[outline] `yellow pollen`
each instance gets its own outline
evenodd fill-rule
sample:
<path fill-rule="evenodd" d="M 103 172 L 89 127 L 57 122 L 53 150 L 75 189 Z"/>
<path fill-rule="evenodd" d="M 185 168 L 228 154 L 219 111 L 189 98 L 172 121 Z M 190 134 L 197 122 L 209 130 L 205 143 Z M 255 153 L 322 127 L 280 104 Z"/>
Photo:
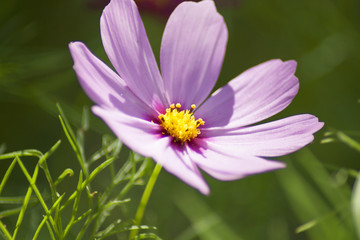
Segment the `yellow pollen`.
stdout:
<path fill-rule="evenodd" d="M 158 117 L 164 130 L 163 134 L 168 134 L 173 137 L 175 142 L 179 142 L 183 143 L 187 141 L 190 141 L 195 138 L 201 133 L 198 127 L 206 123 L 200 118 L 196 120 L 194 116 L 193 117 L 193 112 L 197 105 L 192 104 L 190 110 L 184 110 L 180 111 L 181 105 L 180 103 L 175 104 L 177 105 L 171 104 L 169 109 L 168 107 L 165 114 L 160 114 Z"/>

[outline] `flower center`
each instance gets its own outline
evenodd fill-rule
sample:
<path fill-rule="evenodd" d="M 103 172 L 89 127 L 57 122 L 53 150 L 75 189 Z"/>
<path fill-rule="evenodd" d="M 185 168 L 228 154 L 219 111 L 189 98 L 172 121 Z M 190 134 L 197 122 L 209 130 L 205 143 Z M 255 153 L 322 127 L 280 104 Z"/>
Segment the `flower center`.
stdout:
<path fill-rule="evenodd" d="M 184 111 L 185 110 L 180 111 L 181 105 L 180 103 L 175 104 L 171 104 L 169 109 L 168 107 L 165 114 L 161 114 L 157 117 L 160 119 L 161 123 L 160 125 L 164 128 L 163 134 L 167 134 L 173 137 L 175 142 L 179 142 L 183 143 L 187 141 L 190 141 L 195 138 L 201 133 L 199 127 L 200 125 L 204 125 L 205 122 L 200 118 L 196 120 L 194 116 L 193 117 L 193 112 L 196 108 L 195 104 L 191 105 L 191 109 Z"/>

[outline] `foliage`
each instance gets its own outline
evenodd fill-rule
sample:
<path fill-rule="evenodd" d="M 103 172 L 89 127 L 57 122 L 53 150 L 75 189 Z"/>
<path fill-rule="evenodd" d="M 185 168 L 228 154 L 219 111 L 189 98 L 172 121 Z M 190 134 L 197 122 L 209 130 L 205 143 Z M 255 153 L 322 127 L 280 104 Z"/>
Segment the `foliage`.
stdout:
<path fill-rule="evenodd" d="M 120 236 L 119 233 L 128 232 L 135 229 L 155 229 L 145 225 L 135 226 L 131 219 L 121 218 L 115 210 L 123 208 L 132 200 L 126 197 L 129 190 L 136 185 L 142 184 L 151 168 L 150 160 L 131 154 L 120 169 L 116 169 L 114 163 L 115 159 L 119 160 L 119 155 L 122 145 L 118 140 L 104 135 L 102 147 L 88 158 L 85 157 L 84 135 L 88 128 L 87 110 L 84 109 L 82 125 L 75 134 L 59 105 L 58 104 L 60 122 L 81 168 L 75 188 L 72 193 L 58 193 L 58 186 L 64 183 L 68 177 L 75 177 L 73 169 L 67 168 L 55 179 L 51 173 L 47 163 L 62 141 L 57 141 L 51 149 L 45 153 L 32 149 L 13 152 L 0 155 L 0 160 L 13 159 L 10 164 L 0 184 L 0 195 L 17 164 L 28 181 L 29 185 L 25 196 L 0 196 L 0 203 L 15 205 L 13 208 L 0 212 L 0 224 L 1 236 L 5 239 L 17 239 L 25 218 L 26 211 L 32 211 L 35 205 L 41 204 L 43 217 L 34 231 L 32 239 L 39 239 L 39 235 L 44 237 L 45 227 L 48 233 L 48 239 L 103 239 L 113 236 Z M 105 170 L 109 171 L 109 184 L 106 189 L 94 190 L 92 183 L 99 174 Z M 42 169 L 48 183 L 47 187 L 51 194 L 47 194 L 47 190 L 41 190 L 37 183 L 38 176 Z M 30 173 L 24 163 L 24 158 L 29 158 L 37 160 L 34 172 Z M 14 227 L 5 225 L 6 218 L 17 215 L 17 220 Z M 159 239 L 155 234 L 151 233 L 142 233 L 137 236 L 138 239 L 150 238 Z M 87 203 L 87 207 L 85 210 L 80 206 Z M 66 215 L 66 210 L 71 212 L 70 217 Z M 72 232 L 76 225 L 76 231 Z"/>

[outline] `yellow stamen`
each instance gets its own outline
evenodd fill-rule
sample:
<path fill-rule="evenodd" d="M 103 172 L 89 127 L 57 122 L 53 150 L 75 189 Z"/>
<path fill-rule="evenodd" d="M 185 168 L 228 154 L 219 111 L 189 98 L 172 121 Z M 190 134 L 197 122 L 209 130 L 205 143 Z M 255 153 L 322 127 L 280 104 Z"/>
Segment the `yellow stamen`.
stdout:
<path fill-rule="evenodd" d="M 175 142 L 179 142 L 183 143 L 187 141 L 190 141 L 195 138 L 201 133 L 198 127 L 206 123 L 200 118 L 196 120 L 194 116 L 193 117 L 193 112 L 196 107 L 193 103 L 190 110 L 184 110 L 180 111 L 181 105 L 180 103 L 175 104 L 177 105 L 171 104 L 169 109 L 168 107 L 165 114 L 160 114 L 158 117 L 164 130 L 163 134 L 168 134 L 173 137 Z"/>

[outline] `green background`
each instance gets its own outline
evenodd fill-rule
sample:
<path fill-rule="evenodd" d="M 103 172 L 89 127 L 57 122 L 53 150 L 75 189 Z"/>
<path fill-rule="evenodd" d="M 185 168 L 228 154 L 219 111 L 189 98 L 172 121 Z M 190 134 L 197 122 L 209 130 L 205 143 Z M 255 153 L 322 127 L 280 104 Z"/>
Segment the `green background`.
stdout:
<path fill-rule="evenodd" d="M 156 233 L 162 238 L 179 240 L 196 239 L 354 239 L 355 235 L 349 207 L 350 192 L 354 178 L 348 175 L 348 169 L 358 169 L 360 165 L 359 153 L 340 142 L 319 144 L 325 131 L 336 129 L 341 130 L 355 137 L 359 137 L 360 113 L 360 0 L 304 0 L 300 1 L 278 0 L 268 1 L 256 0 L 222 1 L 217 2 L 218 11 L 224 16 L 229 32 L 228 46 L 217 89 L 248 68 L 270 59 L 277 58 L 284 60 L 293 59 L 298 62 L 297 75 L 300 82 L 300 91 L 290 106 L 272 119 L 303 113 L 315 114 L 326 125 L 315 137 L 314 143 L 300 152 L 279 159 L 287 162 L 288 168 L 232 182 L 221 182 L 205 176 L 212 190 L 209 197 L 202 195 L 165 171 L 161 173 L 149 203 L 144 222 L 157 227 Z M 100 58 L 108 62 L 101 43 L 99 31 L 99 20 L 102 9 L 90 8 L 85 0 L 0 0 L 0 143 L 6 143 L 6 152 L 30 148 L 46 151 L 59 139 L 64 140 L 58 152 L 48 164 L 55 177 L 68 167 L 78 169 L 76 159 L 65 139 L 57 115 L 56 102 L 60 103 L 70 121 L 76 126 L 80 124 L 82 107 L 93 105 L 80 87 L 72 68 L 72 61 L 67 44 L 72 41 L 82 41 Z M 159 14 L 143 11 L 142 16 L 155 55 L 158 60 L 161 38 L 167 17 Z M 92 152 L 101 145 L 101 134 L 110 132 L 104 123 L 91 115 L 91 130 L 87 135 L 87 151 Z M 17 169 L 18 175 L 12 176 L 8 194 L 24 194 L 28 185 L 25 179 Z M 295 228 L 314 220 L 314 226 L 305 232 L 295 233 Z M 2 161 L 0 165 L 0 177 L 4 174 L 10 162 Z M 141 187 L 132 193 L 133 201 L 137 202 L 141 193 Z M 98 181 L 99 190 L 107 183 Z M 24 233 L 32 231 L 30 225 Z M 76 182 L 69 179 L 69 185 Z M 28 162 L 29 170 L 33 165 Z"/>

